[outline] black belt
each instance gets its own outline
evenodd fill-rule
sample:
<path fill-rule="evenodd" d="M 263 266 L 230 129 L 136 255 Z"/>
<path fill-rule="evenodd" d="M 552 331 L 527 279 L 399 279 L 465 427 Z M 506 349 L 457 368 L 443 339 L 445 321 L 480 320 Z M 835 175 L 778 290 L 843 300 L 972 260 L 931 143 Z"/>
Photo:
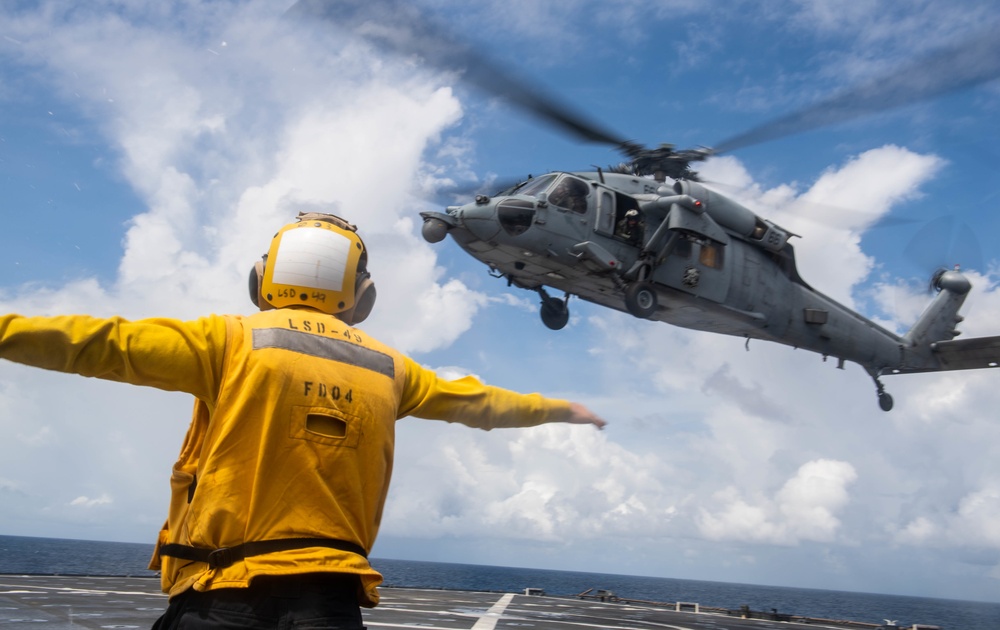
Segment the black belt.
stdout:
<path fill-rule="evenodd" d="M 207 563 L 211 569 L 225 568 L 248 557 L 283 551 L 313 547 L 324 547 L 349 552 L 367 558 L 367 551 L 353 542 L 324 538 L 290 538 L 248 542 L 233 546 L 214 549 L 195 547 L 175 543 L 163 544 L 158 551 L 161 555 L 188 560 Z"/>

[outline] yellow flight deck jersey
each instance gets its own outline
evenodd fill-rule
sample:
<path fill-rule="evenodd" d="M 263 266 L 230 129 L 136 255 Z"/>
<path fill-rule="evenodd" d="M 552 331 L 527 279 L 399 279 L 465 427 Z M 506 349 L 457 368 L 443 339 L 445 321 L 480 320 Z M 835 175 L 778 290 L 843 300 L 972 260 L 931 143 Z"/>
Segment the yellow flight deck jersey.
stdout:
<path fill-rule="evenodd" d="M 395 421 L 407 415 L 458 422 L 477 428 L 525 427 L 568 418 L 570 403 L 486 386 L 471 377 L 449 381 L 332 316 L 305 309 L 277 309 L 246 316 L 210 316 L 193 321 L 100 319 L 86 316 L 28 317 L 0 316 L 0 358 L 48 369 L 189 393 L 196 397 L 193 418 L 171 478 L 172 495 L 167 519 L 149 568 L 162 571 L 162 589 L 173 596 L 192 587 L 200 591 L 230 587 L 246 587 L 253 576 L 325 572 L 357 574 L 361 584 L 360 603 L 368 608 L 378 603 L 377 587 L 383 579 L 363 555 L 321 545 L 248 556 L 224 567 L 160 554 L 162 545 L 173 544 L 215 550 L 260 541 L 309 538 L 345 541 L 369 552 L 375 540 L 392 471 Z"/>

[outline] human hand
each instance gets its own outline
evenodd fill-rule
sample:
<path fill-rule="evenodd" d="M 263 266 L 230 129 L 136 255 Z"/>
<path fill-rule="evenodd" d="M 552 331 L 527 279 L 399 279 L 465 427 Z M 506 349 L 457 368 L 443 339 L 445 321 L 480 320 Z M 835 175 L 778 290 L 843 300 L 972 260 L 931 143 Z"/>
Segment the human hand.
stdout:
<path fill-rule="evenodd" d="M 603 419 L 599 417 L 584 406 L 578 403 L 571 403 L 570 407 L 571 413 L 569 418 L 565 421 L 574 424 L 592 424 L 602 430 L 607 423 Z"/>

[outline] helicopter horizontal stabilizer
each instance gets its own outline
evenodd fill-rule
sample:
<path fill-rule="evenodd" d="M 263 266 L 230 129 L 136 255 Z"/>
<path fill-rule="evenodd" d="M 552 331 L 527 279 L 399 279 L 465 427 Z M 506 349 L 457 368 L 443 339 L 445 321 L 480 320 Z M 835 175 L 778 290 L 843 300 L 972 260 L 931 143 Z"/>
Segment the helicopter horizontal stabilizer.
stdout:
<path fill-rule="evenodd" d="M 993 336 L 958 340 L 940 341 L 932 344 L 931 349 L 934 357 L 938 360 L 939 366 L 928 368 L 899 368 L 891 370 L 891 374 L 899 374 L 988 368 L 1000 368 L 1000 336 Z"/>

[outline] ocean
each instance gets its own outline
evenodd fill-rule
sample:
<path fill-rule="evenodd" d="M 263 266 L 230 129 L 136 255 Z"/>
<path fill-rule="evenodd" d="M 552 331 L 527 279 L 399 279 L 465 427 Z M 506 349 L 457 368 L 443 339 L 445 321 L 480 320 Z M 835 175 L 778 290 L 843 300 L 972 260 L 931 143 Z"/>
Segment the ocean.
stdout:
<path fill-rule="evenodd" d="M 944 630 L 1000 630 L 1000 604 L 916 597 L 807 589 L 594 573 L 385 559 L 372 559 L 373 565 L 384 574 L 386 586 L 521 593 L 527 587 L 543 589 L 547 595 L 574 596 L 590 589 L 611 591 L 622 598 L 660 602 L 694 602 L 702 605 L 733 609 L 746 605 L 752 610 L 881 624 L 886 620 L 895 620 L 900 627 L 916 623 L 939 626 Z M 156 576 L 146 568 L 153 546 L 144 544 L 5 536 L 0 536 L 0 573 L 9 574 L 133 576 Z"/>

